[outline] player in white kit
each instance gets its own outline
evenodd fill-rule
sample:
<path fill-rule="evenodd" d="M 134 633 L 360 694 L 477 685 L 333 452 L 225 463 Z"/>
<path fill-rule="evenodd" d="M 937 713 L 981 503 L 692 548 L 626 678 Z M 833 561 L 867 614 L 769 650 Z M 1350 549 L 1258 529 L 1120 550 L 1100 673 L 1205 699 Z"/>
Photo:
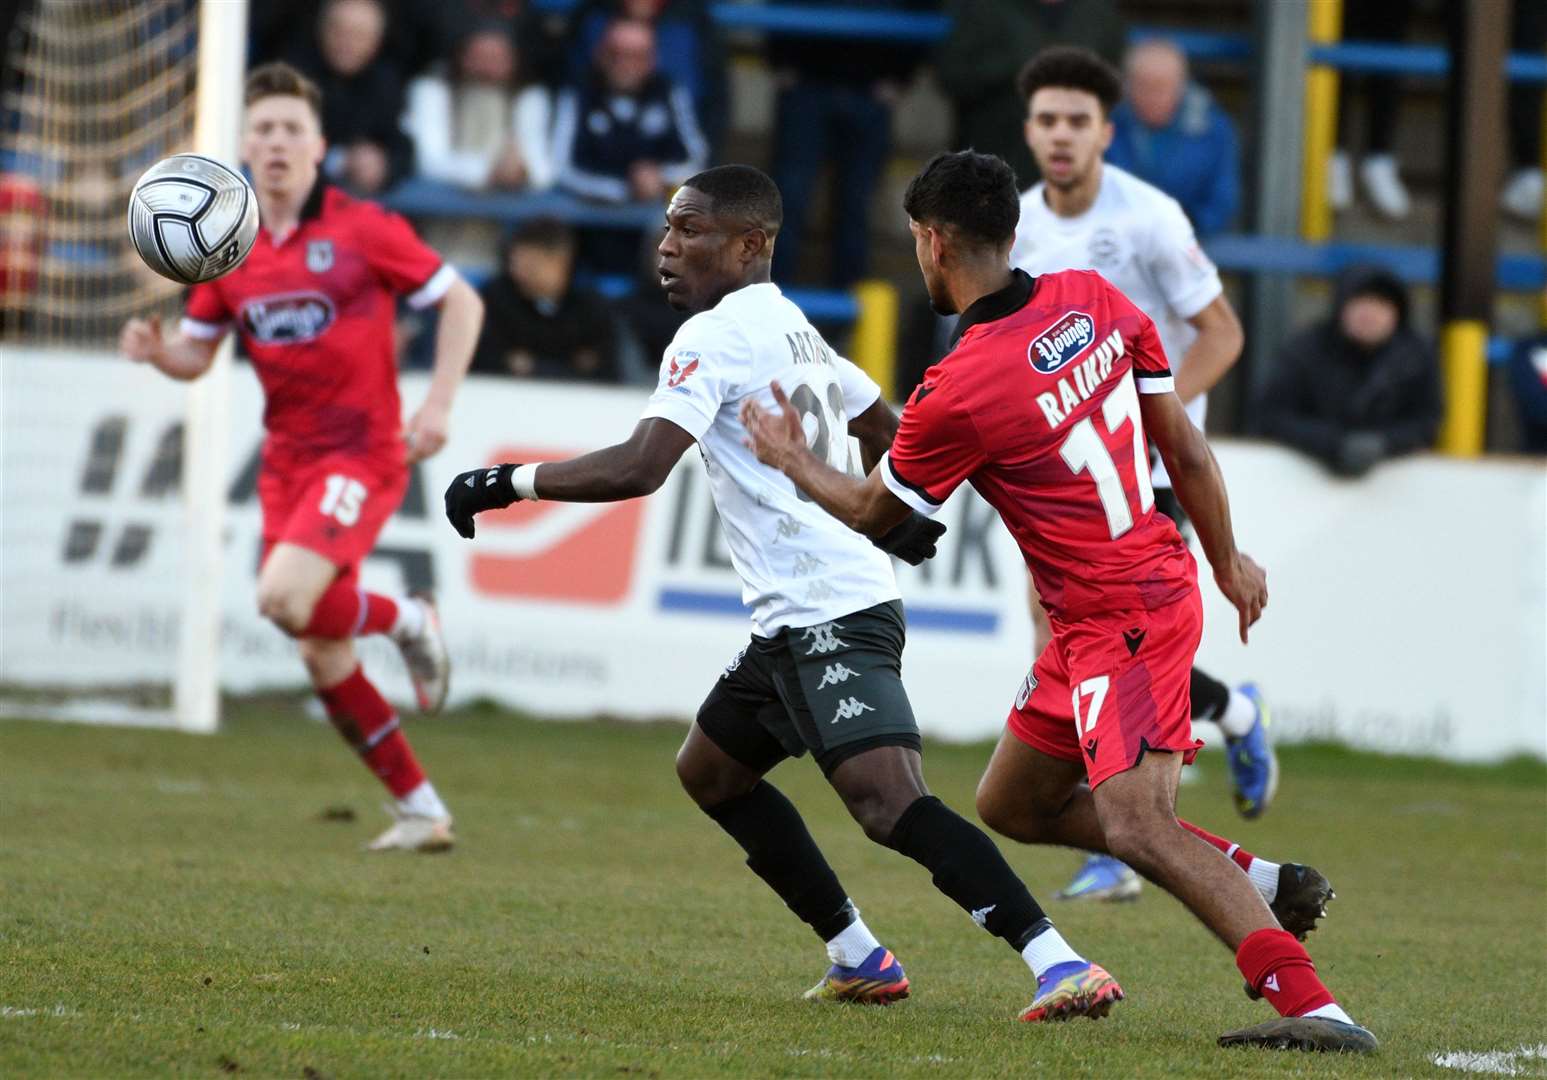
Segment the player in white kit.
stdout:
<path fill-rule="evenodd" d="M 1037 978 L 1037 994 L 1020 1019 L 1034 1021 L 1103 1015 L 1124 995 L 1114 978 L 1070 949 L 987 835 L 928 793 L 922 777 L 919 733 L 899 672 L 906 625 L 889 553 L 915 564 L 932 555 L 942 527 L 915 513 L 874 544 L 801 494 L 784 474 L 761 464 L 747 446 L 739 408 L 749 399 L 774 409 L 770 383 L 779 382 L 802 417 L 813 452 L 841 471 L 868 472 L 889 448 L 899 422 L 872 380 L 833 350 L 770 279 L 771 256 L 783 212 L 778 190 L 766 175 L 746 165 L 710 169 L 688 180 L 672 199 L 658 251 L 661 284 L 672 307 L 693 312 L 665 353 L 656 390 L 627 442 L 566 461 L 493 466 L 459 474 L 445 492 L 447 517 L 463 536 L 473 538 L 475 513 L 527 499 L 596 502 L 641 497 L 658 489 L 686 450 L 696 441 L 755 628 L 749 643 L 732 659 L 706 698 L 677 758 L 677 773 L 686 791 L 747 853 L 747 865 L 825 942 L 832 967 L 806 997 L 885 1004 L 908 995 L 909 983 L 898 960 L 869 931 L 792 804 L 762 776 L 780 761 L 809 751 L 868 837 L 926 866 L 936 886 L 984 928 L 1019 952 Z"/>
<path fill-rule="evenodd" d="M 1217 269 L 1198 245 L 1192 227 L 1178 203 L 1159 189 L 1100 159 L 1112 139 L 1111 110 L 1122 96 L 1119 73 L 1094 53 L 1074 47 L 1053 47 L 1038 54 L 1023 69 L 1017 86 L 1027 105 L 1026 138 L 1044 179 L 1024 193 L 1010 263 L 1034 275 L 1068 269 L 1096 269 L 1153 320 L 1176 375 L 1176 391 L 1193 423 L 1203 430 L 1208 392 L 1237 361 L 1244 341 L 1241 326 L 1223 291 Z M 1225 737 L 1237 809 L 1249 819 L 1262 813 L 1272 801 L 1277 781 L 1277 763 L 1267 736 L 1268 714 L 1258 689 L 1249 682 L 1234 690 L 1195 667 L 1191 679 L 1192 716 L 1218 723 Z M 1093 855 L 1059 897 L 1125 899 L 1138 895 L 1141 881 L 1133 871 L 1109 856 Z M 1155 505 L 1186 532 L 1188 522 L 1162 465 L 1152 453 Z M 1041 635 L 1046 622 L 1037 603 L 1032 610 Z"/>

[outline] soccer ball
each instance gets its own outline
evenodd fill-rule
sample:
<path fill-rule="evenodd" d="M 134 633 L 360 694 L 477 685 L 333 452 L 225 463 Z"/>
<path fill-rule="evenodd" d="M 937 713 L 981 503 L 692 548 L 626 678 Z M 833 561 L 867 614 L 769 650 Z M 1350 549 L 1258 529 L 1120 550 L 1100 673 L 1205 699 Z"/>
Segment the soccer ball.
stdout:
<path fill-rule="evenodd" d="M 143 261 L 159 275 L 187 285 L 213 280 L 237 267 L 251 251 L 259 228 L 257 200 L 253 190 L 241 173 L 203 154 L 183 153 L 166 158 L 147 170 L 135 185 L 128 204 L 128 228 L 131 241 Z"/>

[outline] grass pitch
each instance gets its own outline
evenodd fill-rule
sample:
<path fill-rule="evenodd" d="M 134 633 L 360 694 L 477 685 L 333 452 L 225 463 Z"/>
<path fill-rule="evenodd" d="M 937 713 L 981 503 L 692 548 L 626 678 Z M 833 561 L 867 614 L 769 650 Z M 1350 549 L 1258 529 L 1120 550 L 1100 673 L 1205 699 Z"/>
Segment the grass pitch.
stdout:
<path fill-rule="evenodd" d="M 224 733 L 214 738 L 24 722 L 0 722 L 0 1070 L 6 1077 L 188 1075 L 291 1076 L 980 1076 L 1463 1075 L 1435 1067 L 1435 1053 L 1510 1050 L 1547 1041 L 1547 769 L 1531 762 L 1477 770 L 1313 748 L 1285 750 L 1283 791 L 1265 820 L 1244 824 L 1230 812 L 1222 760 L 1204 755 L 1201 782 L 1183 789 L 1183 813 L 1267 856 L 1310 861 L 1328 873 L 1340 895 L 1311 949 L 1334 992 L 1384 1041 L 1382 1054 L 1362 1060 L 1215 1049 L 1217 1034 L 1272 1015 L 1244 997 L 1230 956 L 1175 903 L 1152 887 L 1134 905 L 1049 907 L 1067 938 L 1118 975 L 1130 996 L 1107 1021 L 1048 1026 L 1015 1023 L 1033 988 L 1022 962 L 934 891 L 921 867 L 865 841 L 808 759 L 781 766 L 774 778 L 798 804 L 873 928 L 907 965 L 915 996 L 891 1009 L 815 1007 L 798 998 L 827 966 L 821 946 L 742 865 L 739 851 L 676 788 L 671 759 L 683 731 L 675 725 L 541 724 L 486 709 L 411 725 L 411 738 L 457 816 L 461 847 L 449 856 L 367 855 L 359 847 L 384 825 L 378 788 L 331 733 L 289 700 L 235 706 Z M 988 747 L 930 746 L 925 765 L 934 791 L 965 813 Z M 1068 879 L 1074 855 L 1006 846 L 1013 862 L 1043 898 Z M 1547 1075 L 1547 1060 L 1528 1059 L 1521 1075 Z"/>

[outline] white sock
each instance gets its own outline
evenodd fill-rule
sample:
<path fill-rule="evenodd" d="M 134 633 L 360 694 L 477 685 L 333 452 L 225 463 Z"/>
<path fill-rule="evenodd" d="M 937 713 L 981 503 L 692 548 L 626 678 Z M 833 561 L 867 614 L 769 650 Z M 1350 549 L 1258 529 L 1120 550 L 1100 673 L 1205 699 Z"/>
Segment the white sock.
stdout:
<path fill-rule="evenodd" d="M 825 944 L 830 959 L 833 963 L 847 967 L 858 967 L 876 949 L 880 947 L 879 942 L 858 915 L 858 909 L 855 909 L 856 917 L 851 924 Z"/>
<path fill-rule="evenodd" d="M 389 634 L 397 641 L 415 637 L 423 632 L 427 616 L 423 602 L 413 597 L 392 597 L 397 606 L 397 616 Z"/>
<path fill-rule="evenodd" d="M 1302 1015 L 1312 1018 L 1326 1018 L 1353 1025 L 1353 1019 L 1335 1002 L 1320 1007 Z"/>
<path fill-rule="evenodd" d="M 441 800 L 431 783 L 426 779 L 404 797 L 396 800 L 396 805 L 399 811 L 405 814 L 430 818 L 446 818 L 450 816 L 449 811 Z"/>
<path fill-rule="evenodd" d="M 1217 722 L 1225 735 L 1234 738 L 1242 737 L 1248 733 L 1256 720 L 1257 710 L 1251 699 L 1238 689 L 1231 689 L 1226 707 Z"/>
<path fill-rule="evenodd" d="M 1266 903 L 1271 904 L 1276 898 L 1279 876 L 1280 864 L 1271 862 L 1259 857 L 1254 856 L 1247 872 L 1252 882 Z"/>
<path fill-rule="evenodd" d="M 1073 950 L 1054 927 L 1050 926 L 1029 942 L 1022 951 L 1023 958 L 1039 979 L 1045 971 L 1059 964 L 1069 962 L 1084 962 L 1082 957 Z"/>

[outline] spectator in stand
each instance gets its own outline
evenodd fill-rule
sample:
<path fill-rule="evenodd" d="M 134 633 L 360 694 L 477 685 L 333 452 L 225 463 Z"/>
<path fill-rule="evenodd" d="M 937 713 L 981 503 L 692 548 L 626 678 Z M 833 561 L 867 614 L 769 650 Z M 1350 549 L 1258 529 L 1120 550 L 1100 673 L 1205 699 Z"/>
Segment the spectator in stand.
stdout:
<path fill-rule="evenodd" d="M 1328 198 L 1333 209 L 1341 211 L 1351 207 L 1354 195 L 1352 156 L 1350 151 L 1352 90 L 1363 87 L 1365 103 L 1364 119 L 1365 142 L 1358 170 L 1359 186 L 1371 205 L 1383 218 L 1395 221 L 1406 220 L 1411 210 L 1411 198 L 1402 180 L 1393 148 L 1400 96 L 1400 80 L 1392 75 L 1344 75 L 1339 79 L 1339 100 L 1337 108 L 1338 147 L 1329 161 Z M 1406 37 L 1413 13 L 1413 0 L 1344 0 L 1342 35 L 1343 41 L 1398 44 Z"/>
<path fill-rule="evenodd" d="M 1501 207 L 1509 214 L 1527 222 L 1536 222 L 1542 216 L 1544 181 L 1542 166 L 1542 90 L 1540 86 L 1521 81 L 1510 82 L 1508 104 L 1511 169 L 1501 196 Z M 1517 0 L 1513 7 L 1511 51 L 1541 55 L 1547 43 L 1547 5 L 1536 0 Z"/>
<path fill-rule="evenodd" d="M 1040 177 L 1022 133 L 1026 123 L 1026 102 L 1016 91 L 1016 77 L 1029 57 L 1054 44 L 1088 47 L 1114 66 L 1120 64 L 1126 44 L 1126 28 L 1114 0 L 946 0 L 945 10 L 952 18 L 952 28 L 936 56 L 936 73 L 942 89 L 952 104 L 955 122 L 955 148 L 995 154 L 1013 166 L 1020 190 L 1032 186 Z"/>
<path fill-rule="evenodd" d="M 523 6 L 523 0 L 387 0 L 387 28 L 382 53 L 406 80 L 423 73 L 436 63 L 454 54 L 456 44 L 477 20 L 491 15 L 513 19 Z M 248 4 L 250 53 L 253 64 L 295 55 L 311 38 L 326 0 L 266 0 Z"/>
<path fill-rule="evenodd" d="M 649 23 L 655 31 L 658 65 L 681 83 L 693 100 L 698 123 L 713 154 L 723 138 L 728 98 L 726 59 L 722 33 L 710 17 L 708 0 L 582 0 L 572 15 L 569 44 L 566 50 L 567 82 L 578 85 L 584 78 L 597 46 L 613 18 L 624 17 Z"/>
<path fill-rule="evenodd" d="M 554 218 L 535 218 L 515 231 L 506 251 L 504 272 L 481 289 L 487 315 L 471 367 L 475 372 L 526 377 L 607 382 L 619 381 L 614 324 L 606 303 L 596 293 L 573 284 L 576 240 L 568 226 Z"/>
<path fill-rule="evenodd" d="M 892 111 L 926 54 L 891 41 L 841 37 L 793 38 L 779 36 L 769 41 L 767 56 L 779 86 L 772 175 L 784 198 L 784 222 L 773 254 L 773 279 L 787 282 L 796 276 L 810 208 L 824 164 L 832 163 L 833 185 L 829 208 L 831 250 L 822 261 L 830 287 L 847 288 L 865 275 L 868 260 L 870 201 L 891 146 Z M 903 10 L 934 5 L 916 0 L 846 0 L 845 7 L 869 10 Z M 798 0 L 802 3 L 826 4 L 829 0 Z"/>
<path fill-rule="evenodd" d="M 1240 203 L 1240 167 L 1238 143 L 1233 124 L 1204 87 L 1189 80 L 1186 57 L 1173 42 L 1153 38 L 1131 48 L 1126 59 L 1126 98 L 1111 113 L 1115 133 L 1104 160 L 1150 183 L 1178 201 L 1200 237 L 1218 233 L 1232 222 Z"/>
<path fill-rule="evenodd" d="M 657 69 L 654 31 L 649 23 L 632 19 L 613 20 L 598 44 L 593 67 L 583 83 L 560 93 L 556 110 L 553 148 L 558 186 L 576 195 L 601 202 L 663 201 L 668 191 L 706 165 L 707 151 L 688 92 Z"/>
<path fill-rule="evenodd" d="M 419 176 L 473 190 L 542 190 L 552 183 L 552 161 L 547 143 L 552 107 L 549 91 L 541 85 L 521 85 L 519 55 L 507 23 L 491 22 L 478 26 L 460 43 L 454 62 L 413 80 L 408 89 L 408 108 L 402 124 L 414 143 Z"/>
<path fill-rule="evenodd" d="M 1510 379 L 1515 394 L 1522 432 L 1522 450 L 1534 454 L 1547 454 L 1547 334 L 1520 343 L 1513 354 L 1510 363 Z"/>
<path fill-rule="evenodd" d="M 1334 310 L 1329 316 L 1290 338 L 1279 351 L 1274 372 L 1258 408 L 1263 433 L 1318 459 L 1339 475 L 1358 478 L 1382 460 L 1430 446 L 1436 437 L 1442 406 L 1437 360 L 1432 346 L 1408 325 L 1408 297 L 1404 284 L 1387 269 L 1360 265 L 1346 270 L 1338 280 Z"/>
<path fill-rule="evenodd" d="M 620 347 L 620 357 L 626 350 L 635 362 L 621 365 L 623 378 L 630 381 L 641 380 L 643 385 L 655 386 L 658 376 L 659 366 L 670 343 L 689 316 L 686 311 L 679 311 L 663 301 L 660 284 L 658 236 L 653 232 L 643 237 L 636 254 L 633 287 L 611 300 L 612 309 L 617 315 L 628 342 L 627 350 Z"/>
<path fill-rule="evenodd" d="M 363 196 L 379 194 L 411 171 L 413 147 L 399 125 L 405 102 L 404 81 L 397 65 L 382 52 L 387 29 L 387 12 L 380 0 L 326 0 L 319 17 L 315 38 L 302 43 L 288 59 L 318 85 L 323 97 L 323 133 L 329 147 L 321 169 L 327 179 Z"/>

